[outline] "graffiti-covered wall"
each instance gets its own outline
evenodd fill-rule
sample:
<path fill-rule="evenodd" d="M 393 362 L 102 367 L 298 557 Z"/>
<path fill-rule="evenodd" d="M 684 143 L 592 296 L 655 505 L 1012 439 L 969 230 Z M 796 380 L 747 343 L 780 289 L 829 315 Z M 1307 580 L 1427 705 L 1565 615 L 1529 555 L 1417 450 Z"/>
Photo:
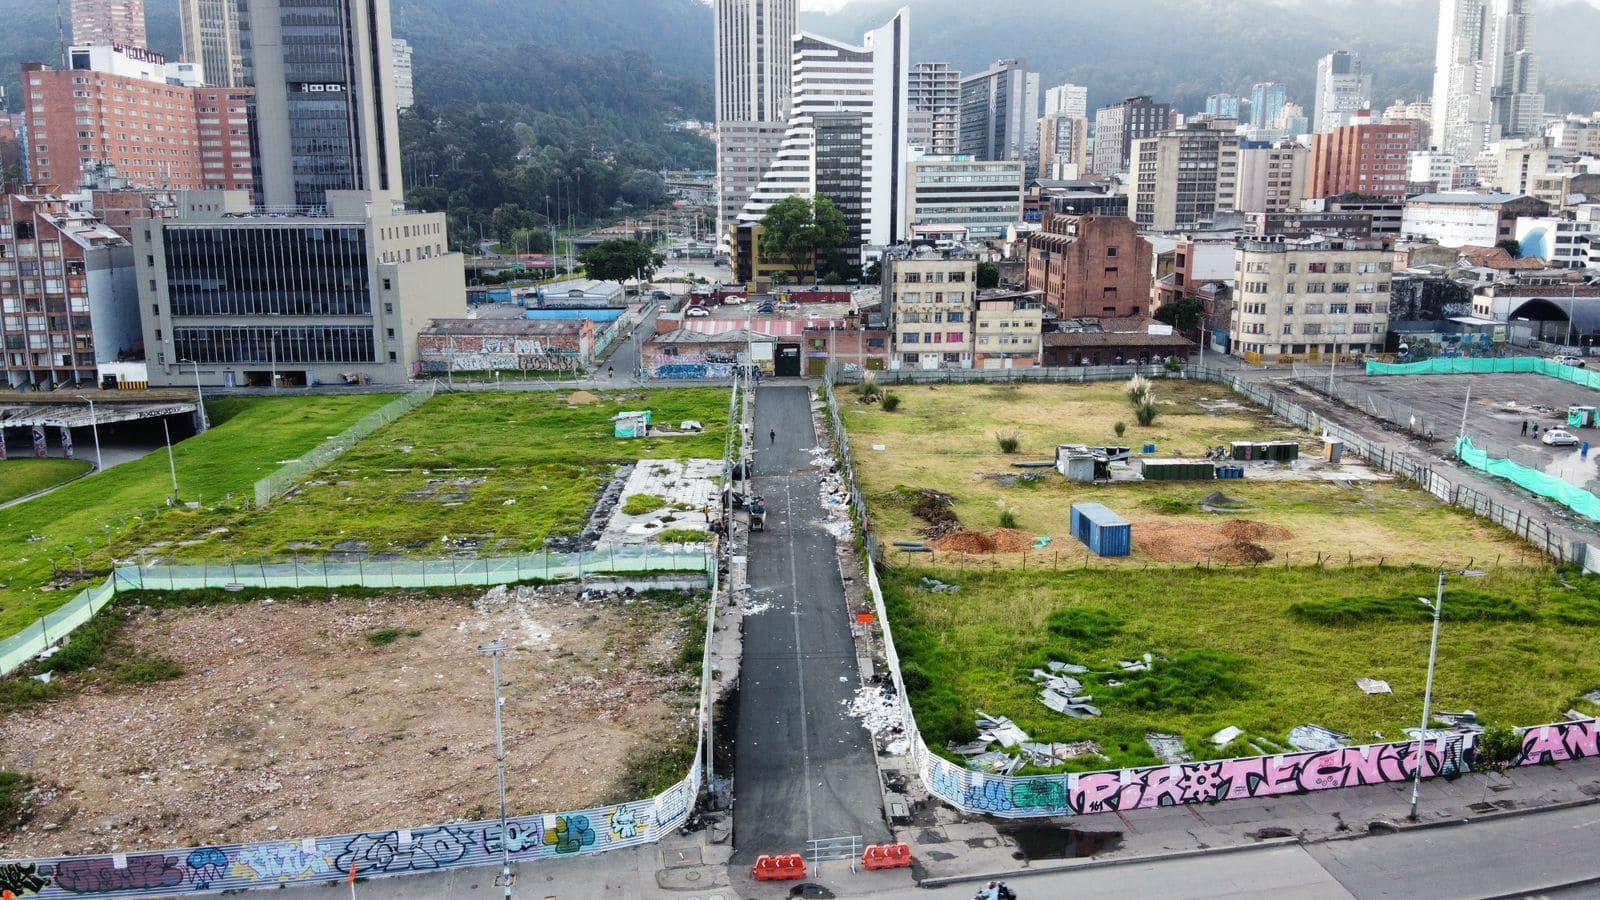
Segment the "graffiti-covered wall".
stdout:
<path fill-rule="evenodd" d="M 0 862 L 0 887 L 20 898 L 130 895 L 139 897 L 259 889 L 346 881 L 353 869 L 358 879 L 500 864 L 504 850 L 517 862 L 574 857 L 653 842 L 683 823 L 698 789 L 698 763 L 688 778 L 655 798 L 571 813 L 513 817 L 502 831 L 499 821 L 380 831 L 299 840 L 136 853 Z"/>
<path fill-rule="evenodd" d="M 930 753 L 918 738 L 922 776 L 931 793 L 966 811 L 1010 818 L 1063 816 L 1211 802 L 1408 781 L 1414 777 L 1418 745 L 1413 741 L 1258 757 L 1188 763 L 1093 773 L 1014 777 L 983 775 Z M 1537 765 L 1599 756 L 1600 727 L 1593 720 L 1537 726 L 1524 732 L 1522 751 L 1514 765 Z M 1427 742 L 1422 769 L 1424 777 L 1472 772 L 1475 755 L 1472 739 L 1461 734 Z"/>

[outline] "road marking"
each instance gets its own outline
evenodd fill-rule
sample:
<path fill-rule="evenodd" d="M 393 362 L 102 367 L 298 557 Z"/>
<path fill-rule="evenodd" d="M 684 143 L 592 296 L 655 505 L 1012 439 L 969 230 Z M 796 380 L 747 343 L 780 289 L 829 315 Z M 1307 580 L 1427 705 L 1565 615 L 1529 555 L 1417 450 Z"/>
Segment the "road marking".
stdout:
<path fill-rule="evenodd" d="M 795 641 L 795 661 L 800 711 L 799 721 L 801 737 L 807 831 L 808 840 L 815 839 L 807 715 L 808 706 L 806 700 L 804 655 L 801 641 L 797 559 L 794 528 L 786 527 L 791 571 L 791 596 Z M 787 476 L 783 476 L 786 520 L 793 521 L 792 509 L 791 478 Z"/>

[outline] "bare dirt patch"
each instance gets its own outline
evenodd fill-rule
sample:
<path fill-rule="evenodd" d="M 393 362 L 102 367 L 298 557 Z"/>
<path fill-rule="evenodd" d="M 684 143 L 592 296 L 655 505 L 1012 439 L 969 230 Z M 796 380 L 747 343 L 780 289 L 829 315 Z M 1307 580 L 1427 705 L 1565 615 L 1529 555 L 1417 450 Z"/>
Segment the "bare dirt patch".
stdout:
<path fill-rule="evenodd" d="M 1248 565 L 1270 561 L 1275 554 L 1265 545 L 1291 541 L 1294 536 L 1288 529 L 1249 520 L 1232 520 L 1216 525 L 1187 522 L 1148 522 L 1132 524 L 1132 534 L 1135 544 L 1155 561 L 1171 563 L 1206 563 L 1224 565 Z"/>
<path fill-rule="evenodd" d="M 697 605 L 614 596 L 583 602 L 574 587 L 493 589 L 474 602 L 413 595 L 138 610 L 116 639 L 115 653 L 176 661 L 185 673 L 173 681 L 147 685 L 89 684 L 50 704 L 10 714 L 0 721 L 0 767 L 32 776 L 36 785 L 30 826 L 0 841 L 0 855 L 15 857 L 133 850 L 300 837 L 488 818 L 497 807 L 490 663 L 476 648 L 503 635 L 511 649 L 502 659 L 509 800 L 514 814 L 578 809 L 616 799 L 633 760 L 692 733 L 697 675 L 680 662 Z"/>
<path fill-rule="evenodd" d="M 962 530 L 951 531 L 930 544 L 937 550 L 948 552 L 975 553 L 1024 553 L 1033 551 L 1036 539 L 1033 535 L 1019 530 L 1002 528 L 989 532 L 978 532 Z"/>

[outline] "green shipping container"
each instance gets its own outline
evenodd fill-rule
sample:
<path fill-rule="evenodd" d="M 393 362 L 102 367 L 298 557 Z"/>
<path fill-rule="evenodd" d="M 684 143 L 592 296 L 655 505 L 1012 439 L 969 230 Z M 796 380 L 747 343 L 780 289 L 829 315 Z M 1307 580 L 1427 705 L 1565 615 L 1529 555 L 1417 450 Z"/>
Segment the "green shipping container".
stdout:
<path fill-rule="evenodd" d="M 1179 481 L 1214 480 L 1216 476 L 1215 464 L 1205 460 L 1159 460 L 1145 459 L 1140 461 L 1143 478 L 1152 481 Z"/>

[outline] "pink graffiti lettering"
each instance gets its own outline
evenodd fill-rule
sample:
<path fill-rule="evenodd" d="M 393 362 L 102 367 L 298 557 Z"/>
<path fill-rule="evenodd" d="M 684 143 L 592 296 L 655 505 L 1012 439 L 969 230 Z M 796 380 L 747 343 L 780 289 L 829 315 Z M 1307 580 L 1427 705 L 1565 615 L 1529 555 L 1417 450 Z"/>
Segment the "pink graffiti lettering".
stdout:
<path fill-rule="evenodd" d="M 1593 721 L 1552 725 L 1534 728 L 1525 733 L 1521 755 L 1517 765 L 1532 765 L 1559 762 L 1589 757 L 1600 756 L 1600 725 Z"/>
<path fill-rule="evenodd" d="M 182 883 L 184 877 L 177 858 L 160 855 L 128 856 L 125 868 L 117 868 L 112 859 L 103 857 L 68 859 L 62 860 L 55 868 L 55 885 L 66 891 L 83 894 L 143 890 L 176 886 Z"/>

